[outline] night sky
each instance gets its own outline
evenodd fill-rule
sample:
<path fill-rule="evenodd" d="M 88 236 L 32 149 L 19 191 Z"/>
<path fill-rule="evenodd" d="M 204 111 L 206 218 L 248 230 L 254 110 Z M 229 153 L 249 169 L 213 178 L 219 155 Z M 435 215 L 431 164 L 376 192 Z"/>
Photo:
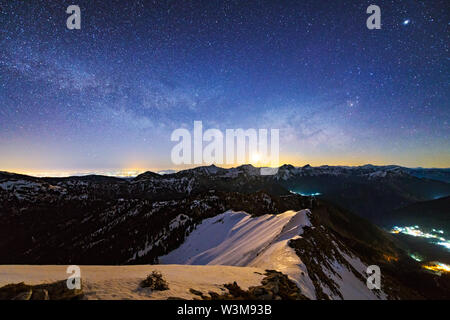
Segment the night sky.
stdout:
<path fill-rule="evenodd" d="M 236 1 L 93 1 L 0 1 L 0 170 L 39 174 L 43 172 L 105 172 L 136 169 L 158 170 L 176 167 L 170 161 L 170 151 L 176 143 L 170 141 L 171 131 L 182 126 L 192 130 L 194 120 L 202 120 L 204 128 L 280 128 L 281 162 L 297 165 L 346 164 L 398 164 L 413 167 L 450 167 L 449 12 L 448 1 L 362 1 L 358 0 L 344 1 Z M 65 9 L 73 3 L 81 7 L 81 30 L 67 30 Z M 368 30 L 366 9 L 371 3 L 381 7 L 381 30 Z"/>

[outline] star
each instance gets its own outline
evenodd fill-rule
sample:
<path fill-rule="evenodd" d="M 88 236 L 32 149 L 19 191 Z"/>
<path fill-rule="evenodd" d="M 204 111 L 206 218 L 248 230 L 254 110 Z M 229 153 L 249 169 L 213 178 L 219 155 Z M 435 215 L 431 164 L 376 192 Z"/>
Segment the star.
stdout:
<path fill-rule="evenodd" d="M 410 19 L 405 19 L 407 20 L 404 20 L 402 24 L 406 26 L 406 25 L 410 24 L 411 20 L 410 22 Z"/>

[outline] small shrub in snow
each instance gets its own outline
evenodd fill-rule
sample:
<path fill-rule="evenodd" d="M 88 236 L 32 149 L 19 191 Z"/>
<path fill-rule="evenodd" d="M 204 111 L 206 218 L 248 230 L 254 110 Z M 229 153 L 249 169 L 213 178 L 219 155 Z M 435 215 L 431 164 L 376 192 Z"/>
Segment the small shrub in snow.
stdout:
<path fill-rule="evenodd" d="M 162 275 L 160 272 L 156 271 L 152 271 L 152 273 L 148 275 L 146 279 L 144 279 L 141 283 L 141 287 L 145 288 L 149 288 L 152 290 L 157 290 L 161 291 L 169 289 L 167 281 L 163 279 Z"/>

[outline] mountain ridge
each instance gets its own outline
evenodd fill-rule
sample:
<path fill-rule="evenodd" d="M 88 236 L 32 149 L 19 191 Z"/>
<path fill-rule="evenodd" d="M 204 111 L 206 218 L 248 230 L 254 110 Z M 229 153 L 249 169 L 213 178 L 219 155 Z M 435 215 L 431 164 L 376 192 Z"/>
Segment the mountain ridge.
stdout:
<path fill-rule="evenodd" d="M 423 283 L 433 283 L 437 278 L 424 272 L 419 264 L 413 260 L 397 246 L 394 238 L 368 221 L 320 196 L 310 197 L 293 193 L 288 183 L 297 183 L 310 179 L 317 179 L 317 175 L 295 176 L 285 180 L 272 176 L 259 176 L 252 165 L 231 170 L 209 167 L 168 175 L 147 174 L 136 179 L 98 178 L 94 176 L 71 178 L 36 178 L 20 175 L 0 174 L 0 232 L 3 236 L 0 240 L 0 264 L 77 264 L 81 265 L 150 264 L 157 263 L 159 258 L 180 247 L 206 219 L 212 218 L 230 210 L 247 212 L 253 219 L 269 215 L 274 219 L 287 210 L 299 211 L 310 208 L 312 227 L 304 226 L 301 238 L 289 238 L 289 246 L 304 263 L 312 277 L 316 297 L 321 299 L 345 297 L 339 289 L 339 280 L 327 276 L 329 272 L 333 273 L 335 260 L 355 275 L 343 253 L 350 252 L 366 265 L 376 264 L 382 266 L 388 286 L 384 292 L 391 297 L 412 298 L 429 297 L 434 294 L 445 296 L 446 292 L 435 288 L 429 292 L 410 279 L 425 279 Z M 393 175 L 388 174 L 371 178 L 366 174 L 348 177 L 319 175 L 319 180 L 312 180 L 326 185 L 334 184 L 338 180 L 372 189 L 374 180 L 384 188 L 401 189 L 403 183 L 416 182 L 419 186 L 434 187 L 435 183 L 393 171 Z M 278 173 L 280 177 L 293 168 L 284 166 Z M 307 252 L 314 252 L 320 260 L 313 260 Z M 441 277 L 439 281 L 444 289 L 447 277 Z M 407 276 L 399 274 L 398 270 L 409 271 Z M 340 250 L 333 249 L 338 242 Z M 363 276 L 360 269 L 358 279 Z M 307 172 L 314 169 L 306 167 Z M 339 195 L 345 198 L 345 192 Z"/>

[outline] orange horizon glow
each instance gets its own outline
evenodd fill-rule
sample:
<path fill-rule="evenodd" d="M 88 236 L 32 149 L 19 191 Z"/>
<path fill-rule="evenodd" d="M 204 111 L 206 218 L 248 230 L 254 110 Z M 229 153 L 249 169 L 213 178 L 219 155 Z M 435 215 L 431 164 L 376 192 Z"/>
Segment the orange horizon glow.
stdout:
<path fill-rule="evenodd" d="M 196 167 L 207 166 L 210 164 L 201 164 L 197 165 L 190 165 L 167 167 L 133 167 L 117 168 L 95 169 L 60 169 L 47 169 L 5 168 L 7 169 L 0 168 L 0 171 L 39 177 L 66 177 L 76 175 L 80 176 L 87 175 L 101 175 L 123 177 L 132 177 L 148 171 L 155 172 L 170 170 L 179 171 L 195 168 Z M 347 162 L 343 161 L 334 161 L 326 164 L 314 161 L 294 162 L 280 161 L 278 167 L 287 164 L 297 167 L 301 167 L 309 164 L 314 167 L 318 167 L 326 165 L 331 166 L 346 166 L 355 167 L 369 164 L 370 163 L 359 161 L 351 161 Z M 214 164 L 218 167 L 225 168 L 227 169 L 243 165 L 243 163 L 230 164 L 232 165 Z M 392 165 L 392 163 L 387 163 L 371 162 L 370 164 L 377 166 Z M 264 167 L 264 165 L 257 162 L 259 161 L 250 162 L 245 164 L 250 164 L 256 167 Z M 429 168 L 448 168 L 449 166 L 434 167 L 427 167 Z M 393 164 L 396 165 L 407 167 L 407 166 L 399 164 Z"/>

